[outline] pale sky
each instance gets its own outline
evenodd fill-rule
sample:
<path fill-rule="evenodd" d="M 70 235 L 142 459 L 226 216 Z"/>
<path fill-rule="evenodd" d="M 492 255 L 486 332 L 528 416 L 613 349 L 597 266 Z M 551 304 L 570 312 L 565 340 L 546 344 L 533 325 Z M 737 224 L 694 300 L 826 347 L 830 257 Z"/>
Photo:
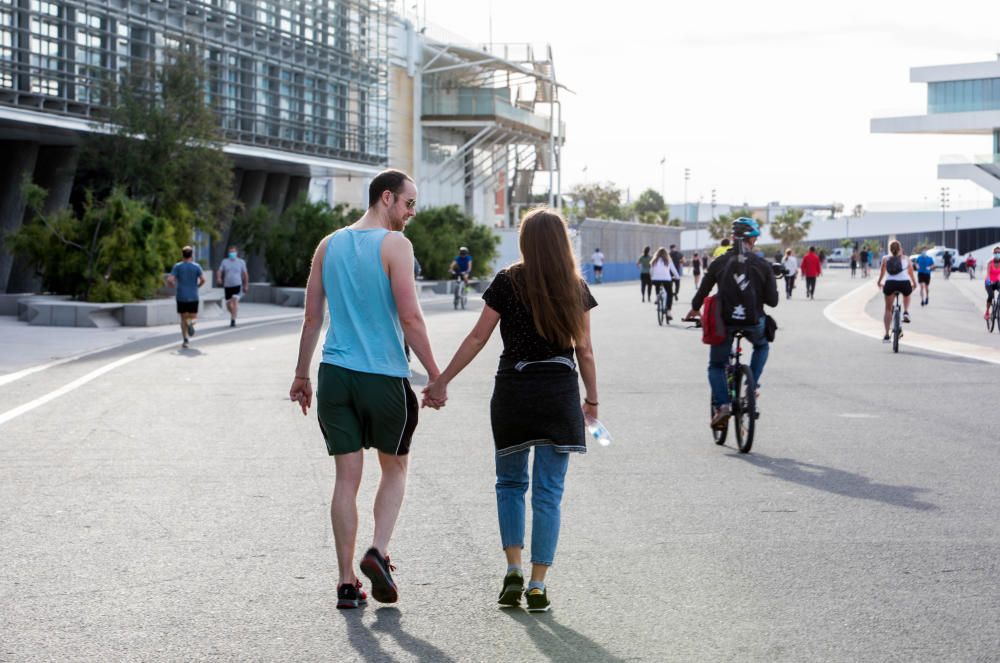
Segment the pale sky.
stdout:
<path fill-rule="evenodd" d="M 791 0 L 675 2 L 558 2 L 554 0 L 426 0 L 426 20 L 476 43 L 488 42 L 491 13 L 493 42 L 551 43 L 558 79 L 577 94 L 562 94 L 568 136 L 564 150 L 563 190 L 581 181 L 612 181 L 636 195 L 645 188 L 661 189 L 660 158 L 667 157 L 666 196 L 669 203 L 683 201 L 683 169 L 691 168 L 688 201 L 708 200 L 714 187 L 720 203 L 791 204 L 842 202 L 848 210 L 858 202 L 871 209 L 910 209 L 937 205 L 941 186 L 950 186 L 953 209 L 991 206 L 989 193 L 966 181 L 937 179 L 937 165 L 943 155 L 989 154 L 991 137 L 870 134 L 871 117 L 926 113 L 926 84 L 909 82 L 910 67 L 994 60 L 1000 50 L 1000 3 L 964 0 L 936 3 L 866 0 L 819 3 Z"/>

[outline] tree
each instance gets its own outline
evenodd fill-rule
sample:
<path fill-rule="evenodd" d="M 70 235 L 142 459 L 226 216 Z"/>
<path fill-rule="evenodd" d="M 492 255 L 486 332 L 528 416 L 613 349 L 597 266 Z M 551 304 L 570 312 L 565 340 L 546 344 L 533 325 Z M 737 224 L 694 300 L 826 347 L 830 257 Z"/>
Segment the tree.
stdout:
<path fill-rule="evenodd" d="M 270 274 L 275 285 L 290 287 L 304 287 L 308 279 L 312 257 L 319 242 L 333 231 L 352 223 L 364 213 L 342 204 L 332 207 L 325 202 L 309 202 L 304 194 L 286 210 L 267 234 L 265 244 L 265 254 Z M 245 240 L 242 245 L 253 247 L 253 243 Z M 265 208 L 264 219 L 268 215 Z"/>
<path fill-rule="evenodd" d="M 780 242 L 783 249 L 790 248 L 807 237 L 811 224 L 810 220 L 802 220 L 804 210 L 790 208 L 783 213 L 777 216 L 770 225 L 770 235 Z"/>
<path fill-rule="evenodd" d="M 28 259 L 40 275 L 46 290 L 69 294 L 76 298 L 96 302 L 125 301 L 151 297 L 162 284 L 161 276 L 177 255 L 177 242 L 170 224 L 150 210 L 143 201 L 130 199 L 122 189 L 114 189 L 103 202 L 96 202 L 91 194 L 87 196 L 79 216 L 69 207 L 47 216 L 42 212 L 46 191 L 34 185 L 26 184 L 26 192 L 31 220 L 9 238 L 12 252 Z"/>
<path fill-rule="evenodd" d="M 491 273 L 491 265 L 496 256 L 496 248 L 500 240 L 489 227 L 479 224 L 455 205 L 423 209 L 408 222 L 404 232 L 413 245 L 415 255 L 421 266 L 424 277 L 428 279 L 442 279 L 448 277 L 448 269 L 460 246 L 466 246 L 473 257 L 472 275 L 481 277 Z"/>
<path fill-rule="evenodd" d="M 731 219 L 726 215 L 722 215 L 713 219 L 708 223 L 707 230 L 712 239 L 719 241 L 731 235 Z"/>
<path fill-rule="evenodd" d="M 660 216 L 666 216 L 668 213 L 668 208 L 661 194 L 650 188 L 642 192 L 636 200 L 634 204 L 634 208 L 636 213 L 641 216 L 646 213 L 654 213 Z"/>
<path fill-rule="evenodd" d="M 173 226 L 178 243 L 188 242 L 194 226 L 213 233 L 231 213 L 234 201 L 232 186 L 232 164 L 222 151 L 222 135 L 216 115 L 205 101 L 206 78 L 202 59 L 195 51 L 166 51 L 166 62 L 159 66 L 151 61 L 134 64 L 118 81 L 109 81 L 104 91 L 109 101 L 105 127 L 111 132 L 95 131 L 84 141 L 77 181 L 82 189 L 91 191 L 97 201 L 107 198 L 112 190 L 119 189 L 130 198 L 142 201 L 153 214 L 168 219 Z"/>
<path fill-rule="evenodd" d="M 611 182 L 603 184 L 598 183 L 592 184 L 577 184 L 572 191 L 576 199 L 584 203 L 584 215 L 589 218 L 615 219 L 623 217 L 622 202 L 622 191 Z"/>

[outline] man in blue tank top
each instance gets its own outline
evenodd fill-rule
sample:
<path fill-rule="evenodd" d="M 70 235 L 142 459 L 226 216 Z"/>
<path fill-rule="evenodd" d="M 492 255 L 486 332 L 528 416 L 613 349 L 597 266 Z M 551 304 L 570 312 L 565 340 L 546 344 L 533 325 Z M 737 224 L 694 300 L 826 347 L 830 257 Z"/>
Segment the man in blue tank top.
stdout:
<path fill-rule="evenodd" d="M 358 518 L 356 500 L 362 476 L 363 449 L 376 448 L 382 473 L 374 504 L 374 538 L 359 567 L 370 580 L 373 598 L 389 604 L 398 600 L 398 589 L 392 578 L 387 548 L 403 499 L 411 438 L 417 423 L 418 401 L 409 383 L 410 372 L 404 349 L 404 339 L 433 380 L 440 374 L 431 349 L 415 288 L 413 248 L 401 231 L 415 212 L 417 190 L 411 178 L 399 170 L 386 170 L 375 177 L 369 188 L 369 208 L 359 221 L 324 238 L 316 248 L 306 290 L 305 312 L 295 376 L 289 394 L 306 415 L 314 397 L 309 375 L 313 354 L 323 325 L 325 307 L 330 311 L 330 324 L 317 377 L 317 415 L 329 454 L 335 458 L 336 474 L 331 513 L 339 571 L 337 608 L 355 608 L 367 598 L 353 569 Z M 427 402 L 432 407 L 441 407 L 445 402 Z"/>

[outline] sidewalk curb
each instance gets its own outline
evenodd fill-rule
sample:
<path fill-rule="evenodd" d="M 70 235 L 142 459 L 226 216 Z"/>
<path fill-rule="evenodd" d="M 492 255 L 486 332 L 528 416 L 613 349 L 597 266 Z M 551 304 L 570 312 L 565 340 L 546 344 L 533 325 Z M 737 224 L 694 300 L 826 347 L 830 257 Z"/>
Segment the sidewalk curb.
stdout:
<path fill-rule="evenodd" d="M 881 340 L 884 334 L 882 323 L 871 317 L 865 310 L 868 303 L 879 294 L 878 290 L 865 295 L 864 290 L 871 287 L 871 282 L 863 284 L 824 307 L 824 316 L 831 322 L 849 331 L 865 336 Z M 907 329 L 899 345 L 1000 365 L 1000 349 L 947 339 Z"/>

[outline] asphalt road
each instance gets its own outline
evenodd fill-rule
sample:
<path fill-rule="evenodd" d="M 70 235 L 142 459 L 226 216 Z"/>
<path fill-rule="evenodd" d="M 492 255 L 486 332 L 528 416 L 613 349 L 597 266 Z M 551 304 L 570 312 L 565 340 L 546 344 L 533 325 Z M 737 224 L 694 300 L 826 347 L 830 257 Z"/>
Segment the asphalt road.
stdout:
<path fill-rule="evenodd" d="M 559 551 L 548 581 L 554 611 L 541 616 L 497 610 L 494 600 L 505 568 L 497 532 L 488 403 L 499 335 L 453 385 L 446 409 L 423 412 L 414 442 L 408 495 L 391 549 L 402 594 L 399 604 L 340 612 L 335 609 L 336 570 L 327 510 L 334 471 L 313 416 L 302 417 L 286 399 L 297 347 L 297 324 L 279 321 L 196 338 L 187 352 L 156 338 L 54 367 L 0 387 L 0 415 L 77 381 L 79 386 L 0 425 L 0 660 L 273 661 L 1000 661 L 1000 456 L 997 439 L 997 365 L 907 348 L 897 356 L 878 341 L 842 329 L 823 317 L 823 307 L 858 284 L 838 273 L 820 280 L 815 301 L 783 300 L 775 313 L 781 327 L 765 373 L 757 438 L 750 456 L 713 445 L 707 423 L 706 349 L 693 329 L 657 327 L 652 306 L 639 303 L 637 284 L 597 286 L 593 316 L 602 416 L 615 442 L 570 461 Z M 427 317 L 442 366 L 477 317 L 435 303 Z M 360 554 L 369 541 L 376 466 L 370 462 L 361 492 Z M 932 291 L 932 305 L 976 316 L 974 303 L 953 287 Z M 997 345 L 973 319 L 955 331 Z M 681 301 L 690 301 L 692 283 L 684 283 Z"/>

